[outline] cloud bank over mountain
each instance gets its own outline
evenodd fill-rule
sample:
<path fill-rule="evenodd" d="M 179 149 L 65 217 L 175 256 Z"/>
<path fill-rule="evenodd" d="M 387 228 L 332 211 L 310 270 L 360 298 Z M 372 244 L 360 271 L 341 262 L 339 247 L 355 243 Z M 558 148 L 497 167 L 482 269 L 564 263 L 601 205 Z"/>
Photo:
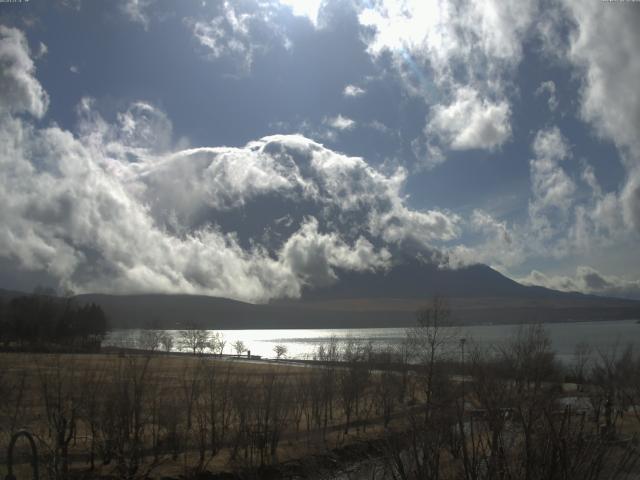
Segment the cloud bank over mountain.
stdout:
<path fill-rule="evenodd" d="M 57 126 L 39 127 L 30 117 L 41 117 L 49 99 L 36 78 L 24 35 L 18 30 L 4 28 L 1 33 L 12 41 L 3 43 L 2 60 L 11 66 L 2 80 L 10 95 L 4 96 L 0 127 L 2 172 L 0 176 L 3 208 L 0 244 L 4 256 L 16 259 L 23 268 L 48 271 L 66 287 L 82 291 L 125 292 L 154 291 L 200 293 L 257 301 L 286 296 L 297 297 L 302 287 L 326 285 L 338 280 L 334 269 L 361 271 L 389 268 L 392 259 L 388 247 L 411 241 L 428 253 L 433 243 L 456 238 L 458 217 L 438 210 L 418 211 L 409 209 L 400 193 L 407 174 L 401 169 L 387 176 L 360 159 L 340 154 L 300 135 L 278 135 L 254 141 L 241 148 L 219 148 L 171 149 L 171 124 L 165 115 L 151 104 L 136 102 L 117 115 L 116 124 L 109 124 L 93 108 L 92 99 L 84 99 L 78 107 L 80 122 L 78 136 Z M 292 212 L 295 204 L 307 205 L 298 215 L 268 225 L 281 236 L 275 243 L 253 237 L 244 247 L 233 231 L 223 231 L 216 223 L 216 214 L 232 211 L 241 216 L 268 197 L 284 201 Z"/>
<path fill-rule="evenodd" d="M 554 275 L 548 275 L 538 271 L 534 270 L 527 276 L 518 280 L 525 285 L 536 285 L 562 291 L 587 293 L 606 296 L 626 298 L 636 298 L 640 297 L 640 281 L 633 281 L 613 275 L 603 275 L 596 269 L 586 266 L 579 266 L 576 270 L 575 275 L 570 276 Z"/>
<path fill-rule="evenodd" d="M 20 272 L 44 272 L 48 281 L 77 291 L 201 293 L 254 301 L 300 296 L 301 290 L 338 282 L 342 271 L 386 271 L 398 262 L 416 259 L 452 268 L 483 262 L 514 278 L 555 288 L 640 297 L 637 290 L 640 232 L 640 95 L 637 90 L 640 9 L 630 4 L 566 0 L 521 2 L 412 0 L 296 2 L 277 1 L 163 3 L 152 0 L 121 0 L 114 5 L 64 2 L 45 12 L 50 31 L 80 31 L 89 17 L 109 42 L 67 44 L 9 10 L 0 28 L 0 201 L 0 261 Z M 116 17 L 132 43 L 124 45 L 113 31 Z"/>

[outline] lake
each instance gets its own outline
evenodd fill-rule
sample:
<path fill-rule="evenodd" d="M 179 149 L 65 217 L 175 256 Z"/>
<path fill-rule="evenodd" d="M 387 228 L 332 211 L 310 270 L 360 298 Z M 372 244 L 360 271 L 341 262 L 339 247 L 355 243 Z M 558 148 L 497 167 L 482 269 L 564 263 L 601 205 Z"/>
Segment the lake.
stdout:
<path fill-rule="evenodd" d="M 379 349 L 400 344 L 406 335 L 406 328 L 365 328 L 363 329 L 266 329 L 244 330 L 218 330 L 227 342 L 224 353 L 230 354 L 234 353 L 231 345 L 238 340 L 242 340 L 252 355 L 259 355 L 265 358 L 274 358 L 274 345 L 283 345 L 287 347 L 287 359 L 303 359 L 312 358 L 314 352 L 320 344 L 328 342 L 332 336 L 343 340 L 350 337 L 372 343 L 374 347 Z M 543 324 L 549 335 L 552 342 L 552 346 L 560 360 L 570 363 L 577 344 L 585 342 L 592 346 L 595 351 L 609 349 L 617 345 L 621 347 L 630 343 L 640 346 L 640 325 L 634 319 L 620 321 L 604 321 Z M 475 343 L 482 346 L 494 345 L 504 343 L 518 333 L 519 325 L 479 325 L 459 328 L 455 330 L 455 337 L 467 338 L 469 347 Z M 116 330 L 109 332 L 102 345 L 136 348 L 136 342 L 141 330 Z M 166 331 L 174 336 L 174 344 L 177 349 L 179 330 Z"/>

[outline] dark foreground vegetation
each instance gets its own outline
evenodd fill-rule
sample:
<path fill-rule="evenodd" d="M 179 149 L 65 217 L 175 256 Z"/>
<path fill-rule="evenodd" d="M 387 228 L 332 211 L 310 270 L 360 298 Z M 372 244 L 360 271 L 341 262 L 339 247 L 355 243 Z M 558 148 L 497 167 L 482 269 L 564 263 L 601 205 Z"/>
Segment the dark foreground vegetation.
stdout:
<path fill-rule="evenodd" d="M 221 471 L 234 478 L 335 478 L 403 479 L 638 479 L 638 446 L 634 432 L 640 431 L 640 359 L 630 348 L 591 353 L 586 345 L 579 348 L 571 368 L 557 363 L 544 330 L 539 326 L 524 327 L 505 347 L 483 351 L 448 328 L 441 328 L 449 316 L 445 302 L 437 299 L 418 315 L 418 325 L 408 331 L 407 340 L 397 351 L 381 352 L 355 340 L 318 346 L 314 366 L 222 360 L 218 357 L 147 352 L 138 354 L 0 354 L 0 444 L 7 444 L 10 433 L 24 426 L 35 435 L 41 463 L 41 478 L 92 478 L 205 477 Z M 28 465 L 22 456 L 22 475 L 28 475 Z M 365 465 L 368 476 L 357 476 Z M 329 455 L 333 462 L 320 461 Z"/>
<path fill-rule="evenodd" d="M 79 304 L 70 297 L 64 298 L 58 297 L 51 293 L 43 291 L 32 295 L 18 296 L 8 299 L 0 298 L 0 345 L 4 350 L 37 351 L 98 351 L 108 328 L 107 318 L 100 307 L 93 303 Z"/>

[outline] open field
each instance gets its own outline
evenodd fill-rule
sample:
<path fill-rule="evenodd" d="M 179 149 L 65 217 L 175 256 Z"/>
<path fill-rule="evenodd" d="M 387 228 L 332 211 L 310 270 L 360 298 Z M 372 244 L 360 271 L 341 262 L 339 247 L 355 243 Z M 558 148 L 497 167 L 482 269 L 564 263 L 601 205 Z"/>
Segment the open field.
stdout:
<path fill-rule="evenodd" d="M 232 472 L 240 478 L 261 478 L 268 467 L 274 478 L 333 478 L 331 473 L 303 470 L 333 452 L 367 451 L 378 472 L 374 478 L 511 479 L 635 479 L 640 455 L 635 437 L 640 430 L 640 359 L 628 349 L 582 360 L 569 370 L 556 363 L 543 329 L 532 326 L 496 355 L 476 350 L 461 354 L 462 363 L 454 364 L 441 348 L 449 344 L 436 327 L 425 325 L 413 332 L 412 363 L 407 363 L 408 354 L 382 356 L 357 343 L 321 346 L 318 351 L 319 363 L 308 365 L 223 359 L 215 356 L 153 353 L 49 354 L 0 353 L 0 442 L 7 445 L 10 433 L 24 427 L 35 435 L 43 478 L 95 477 L 128 478 L 192 477 L 202 472 Z M 346 455 L 340 462 L 326 460 L 334 470 L 363 459 Z M 17 468 L 29 473 L 23 443 Z M 296 475 L 283 474 L 293 463 L 299 467 Z M 566 384 L 568 377 L 578 384 Z"/>
<path fill-rule="evenodd" d="M 41 354 L 1 353 L 0 360 L 4 368 L 0 376 L 4 394 L 0 414 L 2 446 L 8 444 L 9 432 L 24 427 L 36 435 L 40 449 L 40 458 L 61 471 L 91 471 L 94 475 L 144 476 L 151 467 L 156 474 L 171 475 L 190 473 L 197 469 L 220 470 L 239 470 L 253 466 L 302 457 L 381 435 L 382 416 L 372 394 L 365 393 L 347 414 L 338 407 L 338 391 L 324 392 L 325 401 L 310 398 L 314 390 L 327 375 L 338 377 L 338 370 L 215 358 L 210 356 L 169 355 L 67 354 Z M 332 397 L 331 406 L 326 403 L 327 394 Z M 2 464 L 6 460 L 2 449 Z"/>

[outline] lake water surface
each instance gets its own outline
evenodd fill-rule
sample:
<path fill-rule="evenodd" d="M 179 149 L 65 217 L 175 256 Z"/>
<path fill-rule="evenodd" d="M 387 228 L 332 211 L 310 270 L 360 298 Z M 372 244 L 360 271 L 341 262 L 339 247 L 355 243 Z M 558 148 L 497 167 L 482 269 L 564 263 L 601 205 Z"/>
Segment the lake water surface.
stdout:
<path fill-rule="evenodd" d="M 273 358 L 275 345 L 285 345 L 288 351 L 287 358 L 296 359 L 310 359 L 320 344 L 326 343 L 334 336 L 341 340 L 351 337 L 373 344 L 374 348 L 382 348 L 399 345 L 406 336 L 406 328 L 366 328 L 364 329 L 266 329 L 244 330 L 218 330 L 227 342 L 224 353 L 230 354 L 234 353 L 231 345 L 238 340 L 242 340 L 252 355 L 259 355 L 265 358 Z M 625 346 L 631 344 L 640 347 L 640 325 L 635 320 L 563 323 L 543 324 L 548 332 L 554 349 L 559 359 L 570 362 L 577 344 L 587 342 L 595 351 Z M 458 328 L 454 331 L 455 337 L 466 338 L 470 347 L 475 343 L 483 346 L 498 345 L 507 341 L 518 333 L 519 325 L 481 325 Z M 136 348 L 140 330 L 114 330 L 108 334 L 103 343 L 104 346 L 118 346 Z M 178 345 L 179 331 L 168 330 L 174 337 L 174 345 Z"/>

